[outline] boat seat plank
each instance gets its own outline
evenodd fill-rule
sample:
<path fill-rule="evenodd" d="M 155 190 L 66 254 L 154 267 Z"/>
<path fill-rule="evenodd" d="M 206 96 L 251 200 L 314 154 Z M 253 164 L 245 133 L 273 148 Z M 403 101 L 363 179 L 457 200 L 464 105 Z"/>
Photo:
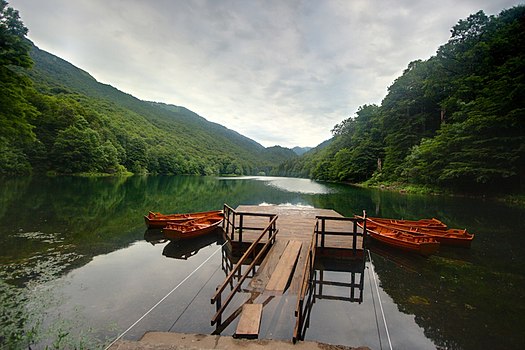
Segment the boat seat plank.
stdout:
<path fill-rule="evenodd" d="M 261 317 L 262 316 L 263 304 L 244 304 L 242 308 L 242 312 L 235 334 L 235 338 L 257 338 L 259 333 Z"/>
<path fill-rule="evenodd" d="M 271 293 L 279 295 L 284 293 L 289 280 L 292 274 L 302 246 L 302 242 L 293 240 L 289 241 L 287 246 L 277 265 L 275 270 L 272 274 L 268 283 L 266 286 L 265 291 Z"/>

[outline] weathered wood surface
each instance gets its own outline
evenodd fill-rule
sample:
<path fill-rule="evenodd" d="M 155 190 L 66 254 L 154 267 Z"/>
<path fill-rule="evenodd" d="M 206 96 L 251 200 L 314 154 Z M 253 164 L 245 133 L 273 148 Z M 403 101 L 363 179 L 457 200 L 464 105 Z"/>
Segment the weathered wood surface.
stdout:
<path fill-rule="evenodd" d="M 301 248 L 302 242 L 293 240 L 288 242 L 288 244 L 275 269 L 269 280 L 268 284 L 266 286 L 265 291 L 274 294 L 279 295 L 283 294 L 286 287 L 294 270 Z"/>
<path fill-rule="evenodd" d="M 263 304 L 244 304 L 242 310 L 241 316 L 238 324 L 236 329 L 235 336 L 238 338 L 257 338 L 259 333 L 261 317 L 262 316 Z"/>
<path fill-rule="evenodd" d="M 295 294 L 299 292 L 302 279 L 302 268 L 306 262 L 306 257 L 308 253 L 308 247 L 314 231 L 316 222 L 316 216 L 323 216 L 342 217 L 342 215 L 333 210 L 307 207 L 287 206 L 256 206 L 241 205 L 234 210 L 240 212 L 275 214 L 279 216 L 277 223 L 278 233 L 276 237 L 276 242 L 259 268 L 257 273 L 250 283 L 250 288 L 258 292 L 263 292 L 286 246 L 287 242 L 292 240 L 302 242 L 298 259 L 296 268 L 287 291 L 288 294 Z M 336 248 L 349 249 L 353 247 L 352 236 L 325 236 L 325 248 Z M 353 223 L 341 221 L 331 221 L 326 223 L 326 231 L 349 232 L 353 230 Z M 268 218 L 244 216 L 243 225 L 249 227 L 265 227 L 268 223 Z M 243 242 L 252 242 L 260 235 L 260 231 L 243 230 Z M 362 249 L 362 237 L 357 238 L 357 248 Z M 234 241 L 239 238 L 236 234 Z"/>

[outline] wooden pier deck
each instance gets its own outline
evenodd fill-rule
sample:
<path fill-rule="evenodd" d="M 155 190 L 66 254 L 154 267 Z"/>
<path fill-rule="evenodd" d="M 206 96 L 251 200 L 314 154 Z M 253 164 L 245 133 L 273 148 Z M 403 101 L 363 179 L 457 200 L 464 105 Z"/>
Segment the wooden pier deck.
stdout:
<path fill-rule="evenodd" d="M 308 207 L 267 205 L 259 206 L 240 205 L 235 210 L 239 213 L 252 213 L 274 215 L 278 215 L 277 227 L 278 233 L 273 247 L 261 264 L 257 273 L 250 284 L 254 291 L 265 293 L 264 289 L 283 255 L 289 241 L 297 241 L 302 243 L 296 266 L 287 292 L 294 295 L 298 293 L 303 278 L 302 273 L 305 264 L 310 242 L 317 222 L 317 217 L 327 217 L 344 218 L 341 214 L 333 210 Z M 243 229 L 242 236 L 242 243 L 252 243 L 260 234 L 260 230 L 248 229 L 256 227 L 260 228 L 268 224 L 268 217 L 252 216 L 246 215 L 243 220 L 243 226 L 248 227 Z M 353 249 L 353 238 L 348 235 L 326 235 L 323 248 L 328 252 L 347 251 Z M 344 221 L 328 221 L 324 230 L 331 232 L 351 232 L 353 223 Z M 357 237 L 357 250 L 362 250 L 363 246 L 362 237 Z M 233 238 L 232 243 L 236 244 L 240 243 L 238 232 Z"/>
<path fill-rule="evenodd" d="M 307 293 L 311 292 L 311 284 L 316 256 L 323 256 L 363 259 L 364 243 L 362 231 L 357 225 L 357 219 L 345 218 L 334 210 L 299 206 L 252 206 L 242 205 L 234 209 L 225 205 L 225 221 L 223 227 L 226 237 L 233 249 L 243 254 L 210 301 L 217 305 L 217 312 L 212 319 L 212 324 L 221 324 L 223 312 L 239 290 L 251 293 L 252 297 L 246 302 L 252 304 L 275 297 L 289 298 L 288 306 L 296 304 L 296 308 L 278 312 L 286 312 L 291 315 L 283 318 L 291 319 L 296 318 L 293 340 L 299 339 L 304 320 L 304 304 Z M 242 313 L 254 312 L 250 315 L 241 315 L 236 336 L 258 337 L 263 306 L 242 308 Z M 229 284 L 231 291 L 226 300 L 222 301 L 222 292 L 226 290 Z M 244 283 L 252 270 L 251 281 Z M 242 265 L 249 265 L 241 275 Z M 249 330 L 249 324 L 255 325 Z"/>

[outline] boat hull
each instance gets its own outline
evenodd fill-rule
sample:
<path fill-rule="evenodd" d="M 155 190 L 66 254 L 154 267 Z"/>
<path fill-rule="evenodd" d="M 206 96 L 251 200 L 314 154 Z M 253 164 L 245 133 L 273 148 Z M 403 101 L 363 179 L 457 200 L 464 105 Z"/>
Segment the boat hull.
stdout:
<path fill-rule="evenodd" d="M 377 241 L 395 248 L 414 253 L 426 256 L 436 253 L 439 249 L 440 243 L 430 236 L 420 236 L 414 235 L 397 230 L 373 224 L 374 223 L 367 222 L 367 231 L 371 238 Z M 362 228 L 362 224 L 357 224 Z"/>
<path fill-rule="evenodd" d="M 447 230 L 447 225 L 439 220 L 434 218 L 430 219 L 412 220 L 403 220 L 384 218 L 369 217 L 368 219 L 373 221 L 384 225 L 402 228 L 407 228 L 416 227 L 433 229 L 440 230 Z"/>
<path fill-rule="evenodd" d="M 216 216 L 214 217 L 207 217 L 200 219 L 190 221 L 181 224 L 171 223 L 165 226 L 162 232 L 167 239 L 189 239 L 206 235 L 214 232 L 221 224 L 223 220 L 222 216 Z"/>
<path fill-rule="evenodd" d="M 411 234 L 428 236 L 432 237 L 439 242 L 444 245 L 464 247 L 469 248 L 474 237 L 474 235 L 469 233 L 465 230 L 455 229 L 435 229 L 427 227 L 416 227 L 418 226 L 408 227 L 401 225 L 392 223 L 390 224 L 386 224 L 377 219 L 367 218 L 367 224 L 369 223 L 402 231 Z"/>
<path fill-rule="evenodd" d="M 176 223 L 180 224 L 209 216 L 221 215 L 223 211 L 219 210 L 213 211 L 191 213 L 171 214 L 164 214 L 152 212 L 149 212 L 148 215 L 144 216 L 146 226 L 151 229 L 161 229 L 165 227 L 168 223 Z"/>

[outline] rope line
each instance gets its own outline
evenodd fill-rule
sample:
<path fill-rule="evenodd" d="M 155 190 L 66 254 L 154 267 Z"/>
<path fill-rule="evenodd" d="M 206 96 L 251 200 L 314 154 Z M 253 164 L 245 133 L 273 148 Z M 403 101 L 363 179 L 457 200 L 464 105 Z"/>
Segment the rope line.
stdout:
<path fill-rule="evenodd" d="M 203 262 L 193 271 L 176 286 L 161 299 L 136 321 L 130 326 L 114 340 L 103 350 L 107 350 L 120 339 L 136 325 L 143 319 L 152 311 L 167 298 L 177 289 L 185 282 L 198 270 L 214 256 L 227 242 L 226 242 L 214 252 Z"/>
<path fill-rule="evenodd" d="M 370 250 L 368 250 L 368 254 L 370 263 L 370 266 L 372 270 L 372 274 L 374 281 L 379 302 L 379 304 L 386 332 L 390 350 L 393 350 L 388 328 L 384 312 L 380 295 L 374 269 L 373 268 L 373 264 L 372 259 L 370 254 Z"/>
<path fill-rule="evenodd" d="M 376 307 L 374 295 L 373 290 L 372 279 L 370 271 L 372 266 L 368 266 L 368 272 L 369 278 L 370 290 L 372 291 L 371 295 L 373 304 L 375 319 L 376 323 L 376 327 L 378 335 L 379 342 L 380 348 L 381 350 L 383 349 L 382 344 L 382 340 L 380 331 L 379 326 L 379 322 L 377 314 L 377 307 Z M 370 265 L 372 264 L 371 263 L 369 259 Z"/>
<path fill-rule="evenodd" d="M 210 276 L 207 280 L 201 287 L 197 293 L 196 292 L 194 296 L 192 299 L 186 306 L 182 312 L 173 323 L 169 329 L 170 333 L 171 332 L 173 328 L 178 321 L 187 310 L 189 307 L 201 292 L 204 288 L 209 282 L 217 271 L 218 271 L 221 266 L 219 265 L 211 275 L 210 273 Z"/>

